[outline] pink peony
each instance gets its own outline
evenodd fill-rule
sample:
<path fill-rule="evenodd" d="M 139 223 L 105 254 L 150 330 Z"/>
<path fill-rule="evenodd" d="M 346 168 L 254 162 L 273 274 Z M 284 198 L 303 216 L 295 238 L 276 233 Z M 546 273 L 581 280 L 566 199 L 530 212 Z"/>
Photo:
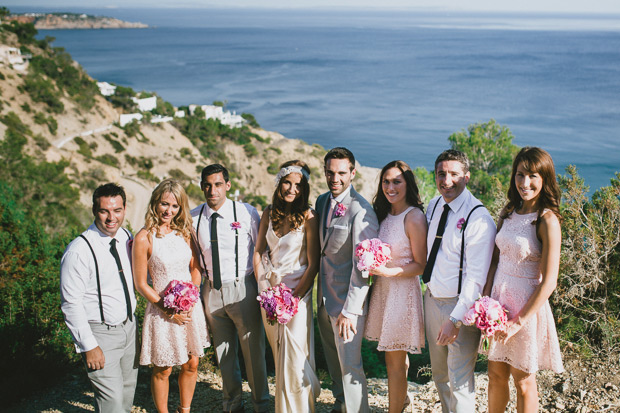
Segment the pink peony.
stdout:
<path fill-rule="evenodd" d="M 165 308 L 171 308 L 174 312 L 189 311 L 195 305 L 199 298 L 199 290 L 193 283 L 184 281 L 172 280 L 164 291 L 163 296 L 163 303 Z"/>
<path fill-rule="evenodd" d="M 464 324 L 468 325 L 472 325 L 476 322 L 477 314 L 474 308 L 470 308 L 466 314 L 464 316 L 463 320 Z"/>

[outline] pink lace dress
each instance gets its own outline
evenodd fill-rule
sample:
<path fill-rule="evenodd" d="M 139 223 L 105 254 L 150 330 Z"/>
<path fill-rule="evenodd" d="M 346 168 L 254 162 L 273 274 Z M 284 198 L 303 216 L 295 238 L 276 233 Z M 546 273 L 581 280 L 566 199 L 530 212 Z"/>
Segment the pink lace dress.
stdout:
<path fill-rule="evenodd" d="M 519 313 L 541 281 L 540 265 L 542 246 L 536 235 L 536 225 L 531 224 L 537 219 L 537 212 L 521 215 L 514 212 L 504 220 L 502 228 L 496 237 L 496 244 L 501 251 L 491 296 L 507 308 L 509 318 Z M 504 362 L 524 372 L 533 373 L 540 369 L 552 370 L 558 373 L 564 372 L 559 344 L 551 309 L 548 300 L 532 318 L 505 344 L 492 340 L 488 352 L 488 360 Z"/>
<path fill-rule="evenodd" d="M 178 325 L 166 317 L 164 313 L 152 304 L 148 302 L 145 313 L 142 334 L 142 345 L 140 359 L 140 365 L 155 365 L 159 367 L 181 365 L 188 361 L 190 355 L 202 357 L 205 348 L 209 346 L 206 323 L 202 304 L 198 300 L 191 314 L 192 322 L 185 325 Z M 172 280 L 191 281 L 189 266 L 192 255 L 191 250 L 184 238 L 173 232 L 161 238 L 153 236 L 153 250 L 148 263 L 149 272 L 154 290 L 161 294 Z"/>
<path fill-rule="evenodd" d="M 420 354 L 425 342 L 423 319 L 422 295 L 419 277 L 379 277 L 374 279 L 365 329 L 365 336 L 368 340 L 377 341 L 378 345 L 377 349 L 381 351 L 405 351 L 415 354 Z M 412 262 L 413 256 L 410 246 L 410 242 L 405 232 L 404 221 L 406 214 L 415 207 L 410 207 L 397 216 L 389 215 L 380 223 L 379 237 L 382 241 L 390 244 L 392 252 L 392 260 L 387 263 L 386 267 L 402 266 Z"/>

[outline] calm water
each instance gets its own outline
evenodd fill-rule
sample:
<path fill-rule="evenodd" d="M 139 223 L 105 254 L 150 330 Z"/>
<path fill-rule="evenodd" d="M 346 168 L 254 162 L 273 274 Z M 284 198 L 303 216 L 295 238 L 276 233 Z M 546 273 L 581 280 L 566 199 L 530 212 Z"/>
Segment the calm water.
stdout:
<path fill-rule="evenodd" d="M 262 127 L 329 148 L 338 145 L 350 147 L 363 164 L 380 167 L 392 159 L 402 159 L 414 166 L 431 167 L 437 154 L 448 146 L 447 136 L 474 123 L 495 119 L 512 130 L 518 146 L 539 145 L 551 152 L 560 173 L 567 164 L 576 164 L 589 185 L 595 188 L 608 184 L 615 171 L 620 171 L 620 16 L 573 18 L 546 16 L 491 16 L 399 13 L 214 10 L 83 10 L 89 13 L 107 15 L 157 26 L 146 30 L 42 31 L 41 35 L 56 36 L 55 45 L 64 47 L 96 79 L 156 92 L 175 106 L 225 100 L 231 110 L 253 113 Z"/>

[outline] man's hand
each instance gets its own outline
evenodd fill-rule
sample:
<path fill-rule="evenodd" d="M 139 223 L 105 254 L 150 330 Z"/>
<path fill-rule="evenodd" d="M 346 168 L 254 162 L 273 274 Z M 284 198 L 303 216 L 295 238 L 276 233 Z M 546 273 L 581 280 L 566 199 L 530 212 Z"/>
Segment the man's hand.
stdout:
<path fill-rule="evenodd" d="M 86 361 L 87 368 L 91 370 L 99 370 L 104 368 L 105 362 L 105 357 L 103 352 L 99 346 L 95 347 L 95 348 L 84 353 Z"/>
<path fill-rule="evenodd" d="M 345 343 L 351 341 L 353 337 L 357 332 L 356 327 L 352 320 L 346 317 L 341 313 L 340 313 L 337 320 L 337 324 L 340 336 L 344 339 Z"/>
<path fill-rule="evenodd" d="M 436 340 L 438 345 L 446 345 L 454 343 L 458 336 L 459 331 L 450 320 L 446 320 L 443 324 Z"/>

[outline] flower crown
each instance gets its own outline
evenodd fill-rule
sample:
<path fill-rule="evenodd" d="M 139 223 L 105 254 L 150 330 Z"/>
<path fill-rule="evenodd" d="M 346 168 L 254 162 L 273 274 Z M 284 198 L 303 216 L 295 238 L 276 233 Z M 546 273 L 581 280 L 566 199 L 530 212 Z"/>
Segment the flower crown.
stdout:
<path fill-rule="evenodd" d="M 296 165 L 292 165 L 283 168 L 279 171 L 275 178 L 275 181 L 276 185 L 279 184 L 280 180 L 284 177 L 292 173 L 298 173 L 302 175 L 308 182 L 310 181 L 310 177 L 308 172 L 300 166 Z"/>

